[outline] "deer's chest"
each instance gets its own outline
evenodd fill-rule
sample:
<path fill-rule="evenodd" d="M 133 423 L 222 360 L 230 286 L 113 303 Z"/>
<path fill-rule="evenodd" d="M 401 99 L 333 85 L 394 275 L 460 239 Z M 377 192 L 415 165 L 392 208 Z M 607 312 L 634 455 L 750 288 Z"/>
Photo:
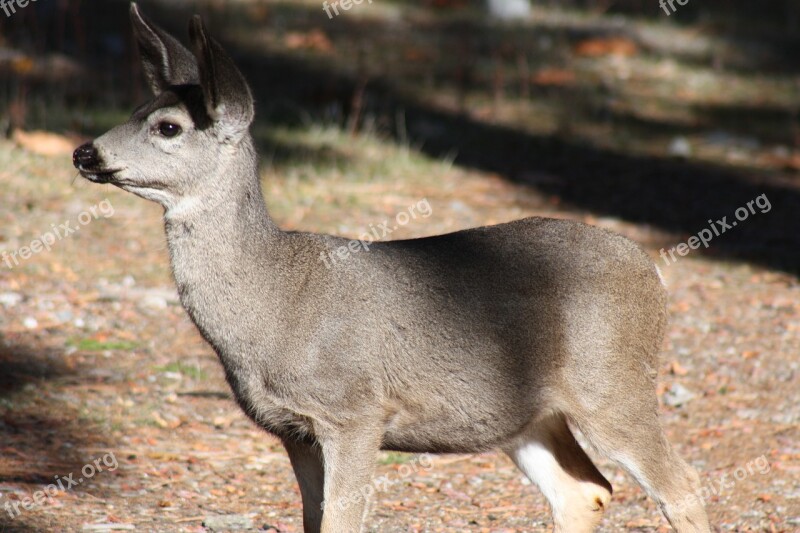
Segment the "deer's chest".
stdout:
<path fill-rule="evenodd" d="M 226 377 L 238 404 L 248 417 L 265 430 L 282 439 L 302 437 L 313 437 L 314 431 L 310 418 L 302 415 L 293 403 L 281 395 L 275 387 L 270 386 L 270 379 L 256 368 L 240 367 L 232 363 L 230 358 L 219 353 L 225 371 Z"/>

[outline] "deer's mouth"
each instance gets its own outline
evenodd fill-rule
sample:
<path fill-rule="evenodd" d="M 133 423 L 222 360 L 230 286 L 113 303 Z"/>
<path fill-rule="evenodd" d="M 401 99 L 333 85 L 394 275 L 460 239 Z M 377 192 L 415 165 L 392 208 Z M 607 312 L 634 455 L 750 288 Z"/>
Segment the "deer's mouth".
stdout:
<path fill-rule="evenodd" d="M 121 169 L 106 170 L 94 169 L 89 169 L 82 166 L 78 168 L 80 174 L 85 178 L 94 183 L 113 183 L 115 176 Z"/>
<path fill-rule="evenodd" d="M 166 184 L 159 181 L 138 182 L 124 179 L 114 179 L 113 184 L 126 190 L 133 189 L 145 189 L 162 190 L 167 188 Z"/>

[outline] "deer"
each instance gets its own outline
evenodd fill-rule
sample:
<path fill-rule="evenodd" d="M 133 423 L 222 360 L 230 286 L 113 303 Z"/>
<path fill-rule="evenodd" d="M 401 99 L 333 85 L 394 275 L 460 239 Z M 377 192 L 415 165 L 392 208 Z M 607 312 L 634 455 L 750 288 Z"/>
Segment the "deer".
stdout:
<path fill-rule="evenodd" d="M 667 290 L 657 266 L 638 244 L 613 232 L 576 221 L 534 217 L 431 237 L 373 242 L 367 250 L 326 269 L 318 258 L 348 243 L 345 237 L 281 229 L 270 216 L 262 190 L 254 141 L 249 130 L 255 114 L 254 99 L 245 77 L 196 14 L 189 23 L 190 50 L 144 16 L 133 2 L 129 11 L 145 77 L 154 97 L 134 111 L 128 121 L 74 150 L 73 163 L 89 182 L 111 185 L 161 205 L 172 273 L 182 306 L 219 359 L 238 406 L 255 423 L 282 442 L 299 486 L 304 532 L 338 533 L 364 531 L 368 520 L 369 498 L 352 498 L 370 484 L 380 450 L 424 454 L 465 454 L 501 450 L 541 490 L 551 509 L 554 531 L 562 533 L 594 532 L 610 502 L 613 488 L 574 436 L 580 431 L 591 448 L 630 474 L 658 506 L 677 532 L 710 532 L 697 473 L 672 449 L 659 421 L 655 376 L 667 321 Z"/>

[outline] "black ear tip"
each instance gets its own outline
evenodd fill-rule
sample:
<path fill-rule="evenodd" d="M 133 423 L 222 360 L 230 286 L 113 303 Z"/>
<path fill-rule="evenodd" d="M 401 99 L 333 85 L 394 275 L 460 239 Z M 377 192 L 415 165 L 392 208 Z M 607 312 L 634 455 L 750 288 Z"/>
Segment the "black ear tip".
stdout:
<path fill-rule="evenodd" d="M 199 36 L 205 34 L 205 28 L 202 17 L 196 14 L 190 19 L 189 29 L 191 34 Z"/>

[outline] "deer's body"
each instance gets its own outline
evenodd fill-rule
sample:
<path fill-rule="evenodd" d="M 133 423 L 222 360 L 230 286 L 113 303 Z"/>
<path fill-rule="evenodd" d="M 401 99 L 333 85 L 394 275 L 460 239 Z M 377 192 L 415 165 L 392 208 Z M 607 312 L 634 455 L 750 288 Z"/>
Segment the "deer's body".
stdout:
<path fill-rule="evenodd" d="M 356 254 L 329 269 L 319 260 L 320 252 L 337 248 L 348 241 L 339 237 L 282 231 L 271 223 L 260 196 L 251 194 L 253 220 L 242 216 L 241 203 L 229 201 L 209 212 L 202 209 L 178 219 L 167 214 L 167 234 L 174 275 L 183 304 L 207 340 L 217 349 L 239 402 L 252 418 L 281 438 L 299 433 L 314 438 L 313 420 L 344 424 L 348 418 L 374 417 L 383 434 L 383 447 L 401 451 L 474 452 L 499 447 L 548 410 L 561 410 L 596 386 L 591 371 L 620 366 L 619 373 L 657 368 L 656 353 L 665 323 L 665 293 L 651 260 L 634 243 L 618 235 L 575 222 L 537 218 L 428 238 L 372 244 L 368 253 Z M 628 369 L 617 345 L 627 343 L 626 330 L 653 340 L 642 352 L 638 368 Z"/>
<path fill-rule="evenodd" d="M 653 380 L 666 321 L 666 294 L 654 264 L 637 245 L 618 235 L 576 222 L 535 218 L 428 238 L 371 244 L 370 249 L 327 268 L 319 256 L 348 242 L 340 237 L 280 230 L 269 218 L 260 187 L 255 154 L 248 129 L 252 116 L 252 99 L 241 75 L 196 19 L 191 26 L 195 57 L 133 9 L 132 15 L 148 78 L 158 97 L 126 123 L 76 151 L 75 163 L 91 181 L 108 182 L 162 204 L 173 273 L 184 308 L 218 354 L 238 403 L 254 421 L 283 440 L 303 493 L 305 531 L 344 532 L 361 530 L 368 507 L 351 499 L 369 483 L 378 448 L 412 452 L 478 452 L 500 447 L 542 490 L 552 506 L 557 531 L 591 531 L 610 500 L 611 487 L 576 442 L 566 421 L 580 428 L 595 447 L 626 469 L 657 501 L 678 531 L 709 531 L 694 472 L 672 451 L 659 426 Z M 347 500 L 347 505 L 324 505 Z"/>

